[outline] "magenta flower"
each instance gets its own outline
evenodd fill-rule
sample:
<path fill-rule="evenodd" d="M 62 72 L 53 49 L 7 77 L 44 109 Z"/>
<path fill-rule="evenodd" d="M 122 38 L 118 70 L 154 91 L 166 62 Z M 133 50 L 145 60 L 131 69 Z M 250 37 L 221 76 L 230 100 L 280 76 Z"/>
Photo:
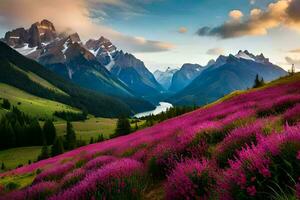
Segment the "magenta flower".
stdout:
<path fill-rule="evenodd" d="M 117 160 L 116 157 L 110 156 L 100 156 L 91 160 L 87 163 L 86 164 L 84 167 L 86 170 L 93 170 L 101 167 L 106 164 L 110 163 Z"/>
<path fill-rule="evenodd" d="M 78 184 L 55 196 L 51 197 L 51 200 L 64 200 L 73 199 L 73 200 L 97 198 L 101 197 L 103 199 L 111 199 L 115 195 L 137 195 L 130 192 L 134 188 L 140 188 L 142 182 L 138 182 L 138 180 L 142 180 L 141 177 L 143 176 L 144 170 L 142 163 L 136 161 L 131 159 L 122 159 L 117 161 L 110 163 L 95 171 L 89 174 L 81 181 Z"/>
<path fill-rule="evenodd" d="M 284 121 L 288 122 L 292 124 L 295 124 L 300 121 L 300 104 L 297 104 L 297 105 L 290 109 L 285 112 L 283 116 Z"/>
<path fill-rule="evenodd" d="M 207 199 L 212 198 L 213 193 L 216 179 L 217 179 L 217 174 L 214 166 L 206 160 L 200 162 L 196 160 L 189 160 L 183 163 L 179 163 L 177 166 L 167 178 L 167 182 L 165 186 L 166 192 L 166 198 L 171 200 L 182 199 Z"/>
<path fill-rule="evenodd" d="M 63 177 L 64 175 L 75 167 L 74 163 L 70 162 L 68 162 L 68 163 L 60 165 L 57 165 L 52 168 L 47 169 L 36 176 L 35 180 L 34 181 L 35 183 L 43 181 L 56 180 L 57 180 Z"/>

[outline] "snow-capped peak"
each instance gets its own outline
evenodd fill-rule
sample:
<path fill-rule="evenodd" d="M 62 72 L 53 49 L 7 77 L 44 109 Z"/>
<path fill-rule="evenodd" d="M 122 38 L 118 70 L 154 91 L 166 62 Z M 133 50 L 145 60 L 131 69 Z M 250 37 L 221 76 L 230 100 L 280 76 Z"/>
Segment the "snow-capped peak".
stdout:
<path fill-rule="evenodd" d="M 250 60 L 255 61 L 255 57 L 254 59 L 253 56 L 247 51 L 239 51 L 238 54 L 235 55 L 235 57 L 242 59 Z"/>

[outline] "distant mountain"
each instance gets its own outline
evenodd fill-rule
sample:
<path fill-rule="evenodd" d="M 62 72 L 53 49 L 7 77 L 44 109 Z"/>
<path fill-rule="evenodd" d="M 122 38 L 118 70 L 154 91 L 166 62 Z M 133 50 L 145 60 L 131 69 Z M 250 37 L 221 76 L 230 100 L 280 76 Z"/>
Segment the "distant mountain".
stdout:
<path fill-rule="evenodd" d="M 61 77 L 50 71 L 38 63 L 23 56 L 2 42 L 0 42 L 0 82 L 7 84 L 20 89 L 30 94 L 47 99 L 53 100 L 59 102 L 78 108 L 82 110 L 87 110 L 88 112 L 97 116 L 108 117 L 117 117 L 121 115 L 130 115 L 143 110 L 148 110 L 154 108 L 151 104 L 139 99 L 134 98 L 122 99 L 101 94 L 90 90 L 84 89 Z"/>
<path fill-rule="evenodd" d="M 172 69 L 169 67 L 164 71 L 156 70 L 153 74 L 156 79 L 158 82 L 159 83 L 163 86 L 165 90 L 168 90 L 171 85 L 172 80 L 173 76 L 178 70 L 179 69 Z"/>
<path fill-rule="evenodd" d="M 287 74 L 288 73 L 281 68 L 271 63 L 263 54 L 256 56 L 246 51 L 239 51 L 237 55 L 221 56 L 213 63 L 204 70 L 202 72 L 193 82 L 181 91 L 169 99 L 169 101 L 177 105 L 194 105 L 192 104 L 202 105 L 209 103 L 235 90 L 244 90 L 253 86 L 255 77 L 258 73 L 259 77 L 263 77 L 265 81 L 271 81 Z"/>
<path fill-rule="evenodd" d="M 191 83 L 203 70 L 205 68 L 197 64 L 194 64 L 186 63 L 173 75 L 171 83 L 169 90 L 172 92 L 177 92 L 181 90 Z"/>
<path fill-rule="evenodd" d="M 27 31 L 23 28 L 19 28 L 15 30 L 7 32 L 5 38 L 2 40 L 22 54 L 32 59 L 34 59 L 52 71 L 81 86 L 107 95 L 116 97 L 135 107 L 133 110 L 145 111 L 154 108 L 154 106 L 147 102 L 136 92 L 127 86 L 126 83 L 110 72 L 106 68 L 106 64 L 104 59 L 104 53 L 107 51 L 114 51 L 110 47 L 109 40 L 102 37 L 97 41 L 95 40 L 89 40 L 85 45 L 82 43 L 78 34 L 57 33 L 53 24 L 47 20 L 33 24 Z M 31 38 L 36 38 L 36 42 L 32 42 Z M 137 106 L 133 104 L 137 102 Z M 101 52 L 99 48 L 103 49 Z"/>
<path fill-rule="evenodd" d="M 146 96 L 158 94 L 163 90 L 162 86 L 158 83 L 153 75 L 145 66 L 143 62 L 131 54 L 125 53 L 121 50 L 117 50 L 116 46 L 114 46 L 107 38 L 101 37 L 97 40 L 88 40 L 85 45 L 96 57 L 97 61 L 98 61 L 103 65 L 114 75 L 117 77 L 124 83 L 133 91 L 140 96 L 146 97 Z"/>

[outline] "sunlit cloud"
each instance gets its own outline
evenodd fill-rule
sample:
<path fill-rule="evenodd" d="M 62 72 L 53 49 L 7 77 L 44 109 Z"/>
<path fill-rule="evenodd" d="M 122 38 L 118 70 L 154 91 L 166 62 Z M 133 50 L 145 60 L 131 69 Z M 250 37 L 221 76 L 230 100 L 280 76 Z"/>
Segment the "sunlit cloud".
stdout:
<path fill-rule="evenodd" d="M 300 69 L 300 59 L 296 59 L 289 57 L 285 57 L 286 62 L 290 65 L 295 65 L 295 67 Z"/>
<path fill-rule="evenodd" d="M 10 29 L 18 27 L 29 27 L 32 23 L 46 19 L 52 21 L 58 31 L 67 31 L 78 32 L 83 39 L 86 40 L 90 38 L 99 38 L 100 36 L 104 36 L 110 39 L 118 46 L 126 51 L 135 52 L 154 52 L 167 51 L 175 47 L 171 43 L 160 41 L 150 40 L 143 38 L 143 41 L 134 36 L 126 35 L 107 26 L 101 22 L 101 17 L 98 16 L 100 20 L 95 20 L 96 16 L 92 16 L 91 7 L 92 4 L 97 4 L 98 12 L 102 12 L 102 16 L 105 16 L 105 9 L 101 10 L 101 5 L 106 6 L 115 6 L 128 11 L 133 9 L 131 5 L 127 1 L 121 0 L 63 0 L 65 1 L 57 0 L 46 1 L 36 0 L 0 0 L 0 26 L 6 29 Z"/>
<path fill-rule="evenodd" d="M 224 52 L 224 49 L 220 48 L 211 48 L 213 49 L 209 49 L 206 53 L 209 55 L 213 55 L 216 56 L 214 55 L 218 56 L 224 54 L 225 50 Z"/>
<path fill-rule="evenodd" d="M 178 32 L 184 34 L 182 33 L 187 33 L 188 31 L 189 30 L 185 27 L 180 27 L 178 30 Z"/>
<path fill-rule="evenodd" d="M 274 3 L 270 3 L 265 10 L 257 9 L 251 9 L 249 16 L 245 20 L 241 20 L 244 14 L 239 11 L 235 10 L 230 12 L 229 16 L 231 20 L 225 22 L 221 25 L 216 27 L 203 27 L 198 30 L 197 34 L 201 36 L 214 36 L 226 39 L 227 38 L 232 38 L 252 35 L 266 35 L 269 30 L 280 26 L 284 26 L 289 28 L 296 29 L 300 30 L 300 0 L 279 0 Z"/>

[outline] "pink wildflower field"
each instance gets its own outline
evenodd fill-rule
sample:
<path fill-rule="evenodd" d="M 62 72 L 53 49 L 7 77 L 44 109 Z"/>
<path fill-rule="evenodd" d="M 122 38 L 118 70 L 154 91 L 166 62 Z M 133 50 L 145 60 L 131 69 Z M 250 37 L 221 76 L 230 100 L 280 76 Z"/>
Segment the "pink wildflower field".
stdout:
<path fill-rule="evenodd" d="M 157 199 L 220 199 L 225 200 L 248 199 L 275 199 L 279 196 L 286 196 L 292 199 L 300 199 L 300 82 L 298 81 L 249 91 L 221 102 L 163 122 L 152 127 L 141 130 L 129 135 L 82 147 L 58 156 L 28 165 L 0 174 L 0 177 L 12 177 L 32 173 L 36 174 L 32 184 L 21 189 L 7 191 L 0 185 L 0 199 L 48 199 L 53 200 L 116 199 L 144 199 L 156 185 L 160 185 L 160 193 Z"/>

